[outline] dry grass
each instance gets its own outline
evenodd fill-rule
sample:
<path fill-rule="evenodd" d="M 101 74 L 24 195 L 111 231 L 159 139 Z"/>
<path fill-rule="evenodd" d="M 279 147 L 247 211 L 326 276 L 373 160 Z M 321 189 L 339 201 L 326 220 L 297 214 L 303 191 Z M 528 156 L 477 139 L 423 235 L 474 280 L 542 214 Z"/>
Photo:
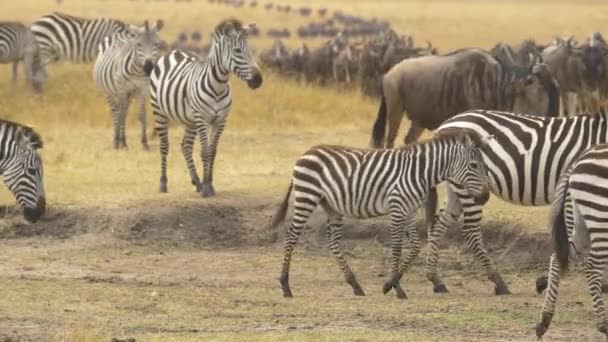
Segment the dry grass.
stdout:
<path fill-rule="evenodd" d="M 108 340 L 110 336 L 133 336 L 150 341 L 241 340 L 427 340 L 462 339 L 475 340 L 528 339 L 540 307 L 540 298 L 530 291 L 534 274 L 508 269 L 508 278 L 518 295 L 495 299 L 470 257 L 460 271 L 446 271 L 449 284 L 463 283 L 452 287 L 454 293 L 440 299 L 431 294 L 420 266 L 407 283 L 414 297 L 406 303 L 378 295 L 381 281 L 377 276 L 382 249 L 372 243 L 350 248 L 352 261 L 371 297 L 353 298 L 338 273 L 334 260 L 325 253 L 307 251 L 294 260 L 293 286 L 298 298 L 285 302 L 279 295 L 274 278 L 280 262 L 280 247 L 200 250 L 180 246 L 160 252 L 155 246 L 138 247 L 105 235 L 84 235 L 60 241 L 41 238 L 4 240 L 0 266 L 0 313 L 0 332 L 66 341 Z M 236 96 L 225 135 L 221 141 L 215 176 L 218 198 L 203 201 L 193 192 L 179 148 L 181 129 L 172 128 L 168 195 L 157 193 L 159 170 L 158 141 L 151 142 L 152 152 L 144 153 L 139 145 L 139 127 L 134 115 L 129 116 L 129 150 L 116 152 L 111 148 L 112 134 L 109 110 L 91 80 L 91 65 L 52 65 L 45 95 L 32 97 L 21 80 L 14 89 L 9 82 L 10 66 L 0 66 L 0 116 L 33 125 L 43 134 L 46 190 L 51 211 L 60 212 L 68 207 L 107 207 L 109 214 L 132 202 L 163 202 L 203 206 L 237 202 L 246 207 L 280 199 L 286 187 L 294 158 L 314 144 L 324 143 L 366 146 L 378 104 L 353 90 L 336 90 L 304 85 L 266 73 L 263 87 L 254 93 L 238 80 L 233 81 Z M 608 18 L 607 3 L 592 1 L 369 1 L 291 1 L 388 19 L 402 32 L 414 34 L 418 43 L 428 39 L 442 51 L 468 46 L 489 47 L 499 41 L 517 42 L 530 36 L 544 42 L 556 34 L 572 33 L 580 37 L 602 27 Z M 170 39 L 183 30 L 209 31 L 222 17 L 235 16 L 258 24 L 264 31 L 272 27 L 296 27 L 305 21 L 297 16 L 246 8 L 238 10 L 200 0 L 191 3 L 154 1 L 65 1 L 60 10 L 74 15 L 118 17 L 136 23 L 146 18 L 162 17 L 167 23 L 164 37 Z M 564 290 L 569 295 L 551 332 L 552 339 L 591 338 L 590 305 L 573 280 Z M 485 213 L 494 220 L 519 224 L 529 231 L 545 231 L 546 208 L 522 208 L 492 200 Z M 31 21 L 58 8 L 53 0 L 26 0 L 0 6 L 3 19 Z M 251 39 L 258 50 L 271 44 L 270 38 Z M 0 189 L 0 203 L 15 202 L 5 189 Z M 459 251 L 446 251 L 443 258 L 460 260 Z"/>

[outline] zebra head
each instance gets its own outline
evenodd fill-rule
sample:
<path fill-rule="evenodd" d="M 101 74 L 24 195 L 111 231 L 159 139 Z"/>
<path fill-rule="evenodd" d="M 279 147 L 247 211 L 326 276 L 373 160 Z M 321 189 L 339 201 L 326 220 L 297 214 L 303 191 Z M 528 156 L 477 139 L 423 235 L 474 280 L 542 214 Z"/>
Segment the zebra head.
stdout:
<path fill-rule="evenodd" d="M 456 138 L 455 152 L 453 151 L 455 159 L 452 166 L 450 180 L 464 187 L 467 192 L 479 203 L 485 203 L 489 198 L 489 190 L 487 176 L 487 168 L 483 160 L 480 145 L 487 143 L 474 132 L 459 132 Z"/>
<path fill-rule="evenodd" d="M 241 22 L 235 19 L 227 19 L 218 25 L 214 32 L 214 41 L 216 45 L 215 58 L 219 58 L 219 63 L 223 69 L 234 74 L 241 79 L 246 82 L 251 89 L 256 89 L 260 87 L 262 83 L 262 75 L 253 53 L 247 41 L 247 38 L 250 30 L 255 27 L 254 24 L 244 26 Z"/>
<path fill-rule="evenodd" d="M 146 20 L 143 27 L 136 27 L 132 26 L 129 28 L 129 32 L 134 39 L 135 55 L 135 64 L 139 67 L 143 68 L 144 74 L 148 77 L 155 66 L 161 51 L 163 48 L 164 42 L 159 38 L 158 33 L 162 28 L 164 24 L 163 20 L 158 20 L 153 28 L 150 28 L 147 20 Z"/>
<path fill-rule="evenodd" d="M 37 149 L 42 147 L 42 140 L 38 134 L 28 127 L 17 127 L 14 131 L 13 157 L 3 171 L 2 175 L 5 183 L 16 199 L 19 204 L 24 210 L 24 217 L 27 221 L 32 223 L 37 221 L 45 212 L 46 203 L 43 182 L 43 165 Z M 4 145 L 5 148 L 9 145 Z"/>

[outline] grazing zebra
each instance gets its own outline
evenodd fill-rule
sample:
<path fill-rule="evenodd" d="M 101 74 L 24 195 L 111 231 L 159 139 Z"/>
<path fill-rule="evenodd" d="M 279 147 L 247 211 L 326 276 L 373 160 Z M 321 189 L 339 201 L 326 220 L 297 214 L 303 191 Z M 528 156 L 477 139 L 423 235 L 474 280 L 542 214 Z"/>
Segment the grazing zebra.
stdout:
<path fill-rule="evenodd" d="M 38 46 L 32 32 L 26 25 L 16 22 L 0 22 L 0 63 L 13 63 L 12 67 L 12 82 L 16 83 L 19 62 L 23 60 L 25 67 L 26 78 L 31 87 L 37 91 L 42 91 L 42 84 L 46 79 L 46 71 L 40 60 L 40 56 Z"/>
<path fill-rule="evenodd" d="M 416 209 L 423 203 L 429 189 L 446 180 L 464 186 L 469 194 L 484 203 L 489 197 L 486 178 L 487 172 L 478 147 L 483 142 L 475 140 L 476 134 L 452 133 L 427 142 L 396 149 L 366 150 L 335 146 L 317 146 L 309 150 L 296 161 L 291 182 L 285 198 L 272 223 L 273 228 L 285 220 L 290 194 L 294 191 L 294 215 L 286 235 L 284 257 L 280 281 L 284 297 L 292 297 L 289 281 L 289 271 L 292 252 L 302 230 L 317 207 L 321 206 L 327 214 L 327 231 L 330 247 L 355 295 L 364 296 L 363 292 L 342 253 L 340 242 L 342 234 L 342 216 L 366 218 L 389 214 L 391 221 L 391 263 L 392 275 L 383 288 L 384 294 L 394 287 L 399 298 L 408 298 L 399 283 L 399 260 L 401 256 L 403 233 L 407 231 L 410 249 L 404 263 L 414 260 L 420 249 L 415 224 Z"/>
<path fill-rule="evenodd" d="M 97 86 L 105 95 L 112 112 L 114 127 L 114 149 L 127 148 L 125 129 L 125 120 L 132 97 L 137 97 L 139 104 L 139 118 L 141 125 L 141 142 L 145 150 L 149 149 L 146 134 L 146 119 L 145 104 L 149 91 L 149 76 L 157 61 L 162 44 L 157 33 L 163 27 L 163 22 L 159 20 L 153 28 L 149 27 L 148 21 L 145 21 L 144 26 L 140 28 L 130 28 L 128 32 L 116 34 L 107 38 L 99 45 L 99 53 L 94 67 L 93 74 Z"/>
<path fill-rule="evenodd" d="M 43 184 L 43 168 L 42 161 L 36 149 L 43 148 L 43 143 L 39 134 L 29 127 L 13 122 L 0 119 L 0 173 L 8 189 L 12 192 L 20 206 L 24 209 L 24 218 L 30 222 L 35 222 L 44 214 L 46 205 L 45 194 Z"/>
<path fill-rule="evenodd" d="M 555 198 L 553 202 L 551 220 L 555 250 L 550 260 L 549 277 L 549 286 L 545 294 L 541 321 L 536 326 L 536 333 L 539 338 L 543 336 L 550 324 L 554 313 L 559 290 L 560 273 L 568 269 L 569 253 L 578 258 L 582 257 L 588 288 L 593 300 L 593 306 L 596 316 L 598 330 L 608 337 L 608 322 L 606 318 L 606 312 L 602 298 L 602 289 L 601 278 L 608 263 L 608 145 L 602 144 L 593 147 L 583 153 L 573 162 L 571 167 L 563 176 L 556 190 Z"/>
<path fill-rule="evenodd" d="M 243 26 L 241 22 L 235 19 L 227 19 L 218 24 L 214 30 L 211 49 L 206 60 L 181 51 L 174 51 L 170 54 L 159 59 L 151 75 L 151 102 L 157 131 L 160 138 L 161 168 L 160 191 L 167 192 L 167 158 L 169 145 L 168 134 L 168 125 L 171 120 L 178 121 L 186 127 L 182 143 L 182 151 L 186 160 L 192 183 L 203 197 L 213 196 L 215 192 L 212 183 L 213 167 L 219 139 L 223 131 L 232 102 L 229 80 L 230 72 L 246 82 L 250 88 L 257 89 L 262 83 L 261 73 L 247 42 L 247 34 L 251 26 Z M 200 140 L 204 175 L 201 185 L 192 157 L 193 143 L 197 134 Z"/>
<path fill-rule="evenodd" d="M 596 115 L 581 115 L 565 118 L 547 118 L 494 111 L 475 110 L 463 113 L 448 120 L 439 127 L 437 132 L 454 129 L 471 129 L 483 137 L 492 135 L 494 139 L 487 145 L 482 147 L 482 153 L 489 172 L 491 192 L 500 198 L 511 203 L 528 206 L 541 206 L 550 204 L 554 196 L 554 192 L 560 176 L 581 152 L 595 144 L 608 142 L 608 116 L 604 113 Z M 433 283 L 435 292 L 447 292 L 447 288 L 437 273 L 438 243 L 447 228 L 455 223 L 461 215 L 465 216 L 462 233 L 469 248 L 471 248 L 483 266 L 490 280 L 496 284 L 496 294 L 509 294 L 508 287 L 489 259 L 482 243 L 480 227 L 483 206 L 477 203 L 458 186 L 451 184 L 447 190 L 446 208 L 438 215 L 428 241 L 429 251 L 427 262 L 427 278 Z M 427 205 L 427 222 L 432 221 L 436 208 L 436 190 L 432 188 Z"/>
<path fill-rule="evenodd" d="M 65 60 L 76 63 L 89 63 L 94 60 L 98 52 L 98 47 L 105 37 L 118 33 L 127 31 L 129 25 L 121 21 L 106 18 L 88 19 L 76 17 L 56 12 L 51 14 L 44 16 L 32 23 L 31 29 L 34 34 L 39 46 L 42 63 L 45 65 L 61 60 Z"/>

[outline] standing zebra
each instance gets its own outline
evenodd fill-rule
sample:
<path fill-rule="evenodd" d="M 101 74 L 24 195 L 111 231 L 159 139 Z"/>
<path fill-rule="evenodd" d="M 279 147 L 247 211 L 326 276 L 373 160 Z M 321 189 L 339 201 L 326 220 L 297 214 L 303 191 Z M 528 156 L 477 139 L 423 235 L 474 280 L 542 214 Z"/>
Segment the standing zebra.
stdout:
<path fill-rule="evenodd" d="M 145 102 L 149 92 L 149 76 L 157 61 L 162 44 L 157 34 L 163 26 L 163 22 L 159 20 L 153 28 L 149 27 L 148 21 L 145 21 L 144 27 L 138 28 L 130 28 L 128 32 L 120 33 L 105 38 L 104 42 L 100 44 L 99 51 L 93 72 L 93 76 L 99 89 L 104 93 L 112 112 L 114 127 L 114 149 L 127 148 L 125 129 L 125 121 L 132 97 L 137 97 L 139 102 L 139 118 L 141 125 L 141 142 L 145 150 L 149 149 L 146 134 L 146 121 Z"/>
<path fill-rule="evenodd" d="M 482 147 L 482 153 L 489 172 L 491 192 L 500 198 L 511 203 L 528 206 L 543 206 L 551 203 L 560 176 L 580 153 L 595 144 L 608 142 L 608 116 L 604 113 L 596 115 L 581 115 L 565 118 L 548 118 L 493 111 L 476 110 L 463 113 L 448 120 L 439 127 L 437 132 L 454 129 L 471 129 L 483 137 L 490 136 L 495 137 L 490 143 Z M 496 294 L 509 294 L 508 287 L 490 261 L 483 247 L 480 228 L 483 206 L 475 201 L 459 186 L 452 184 L 447 188 L 446 208 L 439 214 L 429 235 L 429 252 L 427 262 L 427 278 L 433 283 L 435 292 L 447 292 L 447 288 L 437 274 L 438 243 L 447 228 L 452 225 L 463 215 L 464 221 L 462 233 L 467 244 L 473 251 L 483 266 L 490 280 L 496 284 Z M 427 206 L 427 222 L 433 221 L 436 208 L 436 189 L 432 189 Z"/>
<path fill-rule="evenodd" d="M 106 18 L 88 19 L 76 17 L 56 12 L 51 14 L 44 16 L 32 23 L 31 29 L 34 34 L 39 46 L 42 63 L 46 65 L 61 60 L 65 60 L 76 63 L 89 63 L 94 60 L 98 52 L 98 47 L 105 37 L 110 36 L 116 33 L 127 31 L 129 25 L 121 21 Z"/>
<path fill-rule="evenodd" d="M 42 161 L 37 151 L 38 149 L 43 147 L 43 143 L 39 134 L 29 127 L 12 122 L 0 119 L 0 173 L 6 185 L 16 198 L 18 203 L 24 210 L 24 218 L 30 222 L 35 222 L 44 214 L 46 205 L 45 194 L 43 184 L 43 168 Z"/>
<path fill-rule="evenodd" d="M 262 85 L 261 73 L 247 42 L 247 35 L 251 26 L 243 26 L 241 22 L 235 19 L 228 19 L 215 26 L 210 53 L 205 60 L 181 51 L 174 51 L 170 54 L 159 59 L 151 75 L 151 102 L 157 131 L 160 138 L 161 168 L 160 191 L 167 192 L 167 158 L 169 145 L 168 134 L 168 125 L 171 120 L 177 120 L 186 127 L 181 147 L 189 170 L 192 183 L 203 197 L 213 196 L 215 192 L 212 183 L 213 167 L 219 139 L 223 131 L 232 102 L 229 80 L 230 73 L 234 73 L 237 77 L 247 82 L 249 88 L 256 89 Z M 192 157 L 193 143 L 198 134 L 202 148 L 203 180 L 201 185 Z"/>
<path fill-rule="evenodd" d="M 469 195 L 485 202 L 489 196 L 486 178 L 487 172 L 478 147 L 482 141 L 472 141 L 478 137 L 465 133 L 455 134 L 451 133 L 427 142 L 396 149 L 366 150 L 334 146 L 317 146 L 309 150 L 296 161 L 291 182 L 287 194 L 272 223 L 273 228 L 285 220 L 290 194 L 294 191 L 294 215 L 286 235 L 284 257 L 280 280 L 284 297 L 292 297 L 289 281 L 289 271 L 292 252 L 302 230 L 317 207 L 321 206 L 327 214 L 327 231 L 330 248 L 345 275 L 346 280 L 352 287 L 355 295 L 364 296 L 363 292 L 342 253 L 340 242 L 342 234 L 342 216 L 366 218 L 389 214 L 391 221 L 391 264 L 392 276 L 383 286 L 384 293 L 394 287 L 399 298 L 408 298 L 399 283 L 398 270 L 402 247 L 403 233 L 407 231 L 410 249 L 404 264 L 414 260 L 420 249 L 415 224 L 416 209 L 422 204 L 429 190 L 441 182 L 448 180 L 464 187 Z"/>
<path fill-rule="evenodd" d="M 44 67 L 41 63 L 38 45 L 31 30 L 26 25 L 16 22 L 0 22 L 0 63 L 13 63 L 12 74 L 12 82 L 16 83 L 19 62 L 23 60 L 25 68 L 26 79 L 31 87 L 37 91 L 42 91 L 42 84 L 46 79 L 46 71 Z"/>
<path fill-rule="evenodd" d="M 536 325 L 536 333 L 539 338 L 543 336 L 550 324 L 553 316 L 558 295 L 560 276 L 560 271 L 564 272 L 568 268 L 569 255 L 582 256 L 588 288 L 593 300 L 593 305 L 596 316 L 598 330 L 608 336 L 608 322 L 602 296 L 601 277 L 608 262 L 608 145 L 602 144 L 591 148 L 582 154 L 572 163 L 572 167 L 564 174 L 556 190 L 555 198 L 553 202 L 551 220 L 555 249 L 555 253 L 551 256 L 549 272 L 549 286 L 545 294 L 541 322 Z"/>

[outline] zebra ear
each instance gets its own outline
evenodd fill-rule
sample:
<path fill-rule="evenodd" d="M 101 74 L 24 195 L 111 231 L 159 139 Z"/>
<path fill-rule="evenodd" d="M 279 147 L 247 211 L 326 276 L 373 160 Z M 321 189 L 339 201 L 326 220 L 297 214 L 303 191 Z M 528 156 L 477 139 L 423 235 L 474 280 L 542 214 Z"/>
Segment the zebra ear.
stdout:
<path fill-rule="evenodd" d="M 15 139 L 18 149 L 22 151 L 27 149 L 29 141 L 28 141 L 22 128 L 18 128 L 15 132 Z"/>
<path fill-rule="evenodd" d="M 157 32 L 161 30 L 164 26 L 164 20 L 160 19 L 158 19 L 156 23 L 155 30 Z"/>

